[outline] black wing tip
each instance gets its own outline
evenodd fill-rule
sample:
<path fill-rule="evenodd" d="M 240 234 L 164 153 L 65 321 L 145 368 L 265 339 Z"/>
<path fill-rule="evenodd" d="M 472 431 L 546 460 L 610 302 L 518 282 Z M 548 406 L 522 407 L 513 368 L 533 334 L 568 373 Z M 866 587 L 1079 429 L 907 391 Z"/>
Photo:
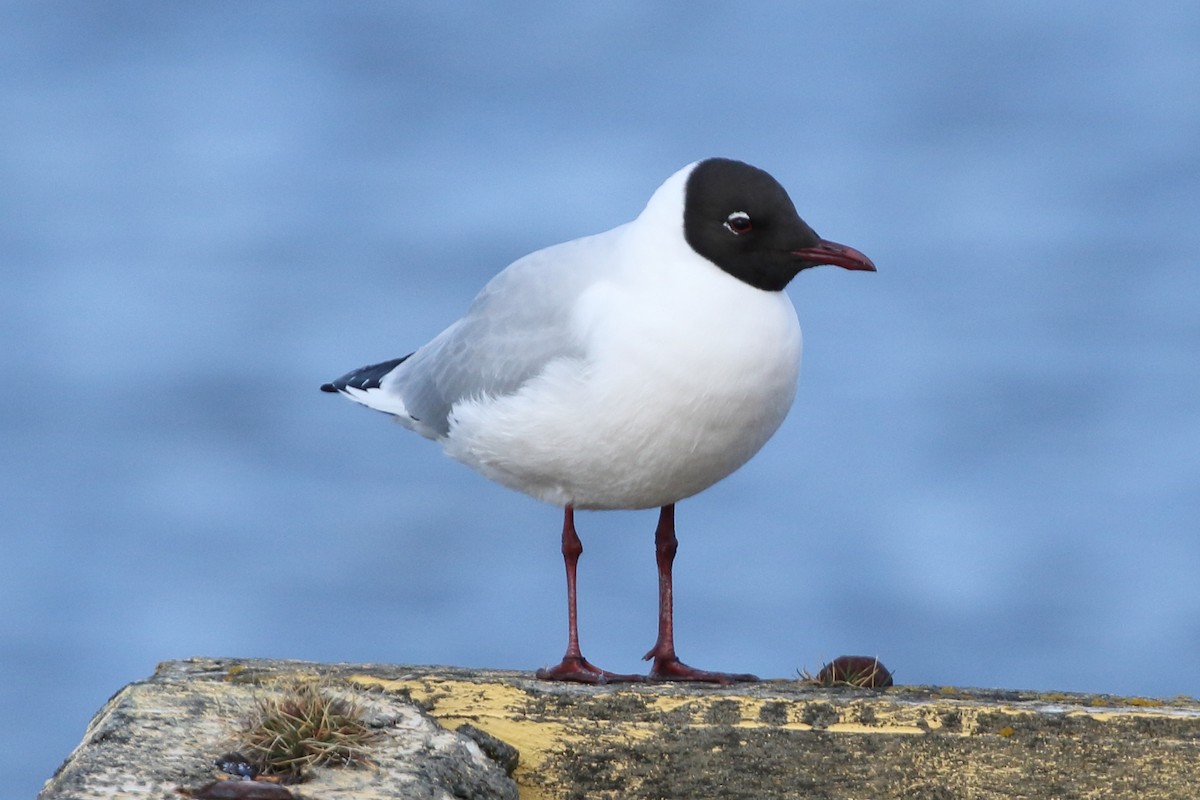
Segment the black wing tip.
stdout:
<path fill-rule="evenodd" d="M 403 357 L 372 365 L 352 371 L 330 383 L 323 384 L 320 388 L 322 392 L 333 393 L 341 391 L 349 387 L 362 390 L 376 389 L 381 388 L 381 379 L 406 360 L 411 354 Z"/>

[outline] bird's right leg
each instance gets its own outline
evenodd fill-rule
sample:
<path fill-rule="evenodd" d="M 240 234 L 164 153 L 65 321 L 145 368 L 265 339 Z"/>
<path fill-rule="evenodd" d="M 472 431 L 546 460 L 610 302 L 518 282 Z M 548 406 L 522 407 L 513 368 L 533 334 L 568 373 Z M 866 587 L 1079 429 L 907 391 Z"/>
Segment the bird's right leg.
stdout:
<path fill-rule="evenodd" d="M 567 650 L 561 662 L 553 667 L 540 669 L 535 673 L 538 679 L 600 684 L 614 682 L 633 682 L 646 680 L 643 676 L 612 673 L 594 666 L 582 656 L 579 644 L 576 603 L 576 574 L 578 560 L 584 549 L 575 529 L 573 507 L 567 504 L 564 511 L 564 522 L 562 536 L 562 550 L 566 572 L 569 634 Z"/>

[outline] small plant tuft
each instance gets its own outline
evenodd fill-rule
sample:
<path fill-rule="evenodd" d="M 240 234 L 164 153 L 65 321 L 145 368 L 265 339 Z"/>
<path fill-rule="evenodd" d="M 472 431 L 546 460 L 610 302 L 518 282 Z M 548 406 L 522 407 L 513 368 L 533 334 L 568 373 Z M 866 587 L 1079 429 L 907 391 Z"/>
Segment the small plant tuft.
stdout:
<path fill-rule="evenodd" d="M 377 733 L 364 722 L 362 709 L 345 695 L 345 690 L 328 681 L 296 679 L 280 680 L 259 700 L 237 741 L 237 750 L 265 776 L 275 776 L 287 783 L 303 781 L 311 769 L 323 766 L 350 766 L 370 764 L 367 745 Z"/>

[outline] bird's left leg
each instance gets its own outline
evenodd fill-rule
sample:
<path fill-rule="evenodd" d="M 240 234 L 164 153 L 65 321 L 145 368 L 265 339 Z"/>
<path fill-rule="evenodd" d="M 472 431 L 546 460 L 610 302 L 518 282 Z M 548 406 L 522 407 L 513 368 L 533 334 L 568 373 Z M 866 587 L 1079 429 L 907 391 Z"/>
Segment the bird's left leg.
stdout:
<path fill-rule="evenodd" d="M 712 682 L 722 684 L 759 680 L 755 675 L 706 671 L 691 667 L 680 661 L 676 654 L 673 639 L 673 602 L 672 567 L 678 544 L 674 529 L 674 504 L 662 506 L 656 533 L 656 557 L 659 581 L 659 615 L 657 640 L 653 648 L 643 657 L 653 661 L 649 676 L 651 680 Z"/>

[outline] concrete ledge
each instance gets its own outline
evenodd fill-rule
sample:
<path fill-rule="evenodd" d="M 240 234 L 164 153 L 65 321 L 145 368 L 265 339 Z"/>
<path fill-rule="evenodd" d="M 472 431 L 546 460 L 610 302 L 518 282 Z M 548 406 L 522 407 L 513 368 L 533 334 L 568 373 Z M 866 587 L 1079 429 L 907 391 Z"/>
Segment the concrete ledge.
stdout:
<path fill-rule="evenodd" d="M 885 690 L 819 689 L 786 679 L 731 687 L 658 684 L 594 687 L 541 682 L 524 672 L 374 665 L 332 665 L 278 661 L 198 659 L 161 664 L 153 677 L 140 685 L 205 696 L 207 748 L 191 755 L 191 773 L 169 775 L 149 793 L 120 795 L 163 797 L 162 788 L 211 776 L 211 760 L 220 737 L 211 709 L 224 708 L 229 735 L 237 727 L 244 703 L 237 692 L 286 676 L 337 679 L 359 687 L 367 700 L 412 701 L 448 730 L 470 724 L 520 751 L 514 777 L 522 800 L 570 798 L 900 798 L 932 800 L 963 798 L 1195 798 L 1200 757 L 1200 703 L 1193 699 L 1163 701 L 1096 695 L 1054 694 L 929 687 L 895 687 Z M 129 687 L 99 713 L 83 743 L 48 784 L 42 798 L 105 796 L 84 793 L 91 768 L 128 773 L 127 787 L 143 784 L 148 766 L 162 760 L 149 738 L 144 753 L 121 764 L 88 761 L 89 750 L 100 746 L 94 729 L 103 718 L 112 737 L 112 709 Z M 296 798 L 338 797 L 333 783 L 316 780 L 293 787 Z M 396 785 L 394 795 L 379 774 L 373 797 L 409 797 Z M 119 724 L 136 729 L 138 709 L 127 707 Z M 371 772 L 358 770 L 357 785 L 372 781 Z"/>

